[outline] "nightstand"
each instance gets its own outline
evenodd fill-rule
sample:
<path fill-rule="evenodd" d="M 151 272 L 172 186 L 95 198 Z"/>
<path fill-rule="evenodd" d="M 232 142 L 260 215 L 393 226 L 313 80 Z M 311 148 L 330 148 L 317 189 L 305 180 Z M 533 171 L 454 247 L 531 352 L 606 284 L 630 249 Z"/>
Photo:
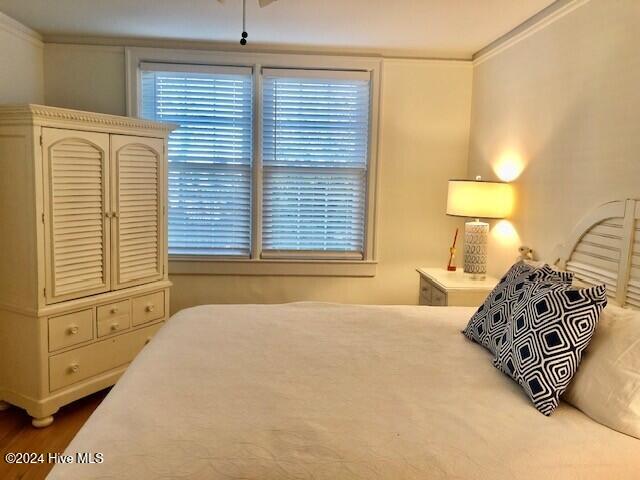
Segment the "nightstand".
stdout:
<path fill-rule="evenodd" d="M 460 269 L 453 273 L 442 268 L 418 268 L 417 271 L 420 275 L 419 304 L 435 306 L 480 306 L 493 288 L 497 285 L 498 280 L 488 276 L 483 280 L 473 280 Z"/>

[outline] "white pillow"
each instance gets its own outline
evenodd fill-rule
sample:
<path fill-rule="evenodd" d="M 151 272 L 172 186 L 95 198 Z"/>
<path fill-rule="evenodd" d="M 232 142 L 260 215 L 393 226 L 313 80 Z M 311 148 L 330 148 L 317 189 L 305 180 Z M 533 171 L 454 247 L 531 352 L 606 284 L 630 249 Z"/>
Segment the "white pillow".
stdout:
<path fill-rule="evenodd" d="M 640 439 L 640 312 L 624 309 L 610 304 L 602 312 L 596 332 L 584 354 L 579 368 L 563 397 L 567 401 L 598 422 L 613 429 Z"/>

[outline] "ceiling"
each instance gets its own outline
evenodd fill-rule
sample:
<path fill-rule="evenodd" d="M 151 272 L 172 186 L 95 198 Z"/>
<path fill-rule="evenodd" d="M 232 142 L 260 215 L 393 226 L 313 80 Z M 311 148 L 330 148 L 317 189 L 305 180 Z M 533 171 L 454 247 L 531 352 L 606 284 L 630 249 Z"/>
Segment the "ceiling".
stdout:
<path fill-rule="evenodd" d="M 329 51 L 346 51 L 401 56 L 468 59 L 477 51 L 551 4 L 553 0 L 280 0 L 262 9 L 258 7 L 257 0 L 247 0 L 247 29 L 251 46 L 293 49 L 311 48 Z M 237 45 L 241 30 L 241 0 L 227 0 L 222 4 L 215 0 L 0 0 L 0 11 L 41 33 L 48 39 L 63 36 L 120 37 L 222 42 Z"/>

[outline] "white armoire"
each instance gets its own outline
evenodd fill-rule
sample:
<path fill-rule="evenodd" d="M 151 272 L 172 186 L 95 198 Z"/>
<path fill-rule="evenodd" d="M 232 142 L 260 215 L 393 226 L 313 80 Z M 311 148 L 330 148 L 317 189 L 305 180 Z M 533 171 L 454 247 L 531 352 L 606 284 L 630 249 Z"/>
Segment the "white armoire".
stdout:
<path fill-rule="evenodd" d="M 167 136 L 174 126 L 129 118 L 34 105 L 0 108 L 0 409 L 12 404 L 28 410 L 36 427 L 45 427 L 53 421 L 53 414 L 63 405 L 113 384 L 169 315 L 169 286 L 167 267 Z"/>

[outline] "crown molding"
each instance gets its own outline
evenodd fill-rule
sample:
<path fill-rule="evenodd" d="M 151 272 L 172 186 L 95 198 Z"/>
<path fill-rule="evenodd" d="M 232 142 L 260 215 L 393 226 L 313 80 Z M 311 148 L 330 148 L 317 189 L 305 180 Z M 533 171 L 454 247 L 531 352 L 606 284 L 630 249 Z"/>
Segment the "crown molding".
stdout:
<path fill-rule="evenodd" d="M 59 43 L 44 41 L 45 48 L 51 47 L 55 48 L 57 47 L 72 51 L 86 51 L 103 53 L 124 54 L 127 47 L 121 46 L 80 43 Z"/>
<path fill-rule="evenodd" d="M 43 39 L 40 34 L 5 14 L 0 11 L 0 29 L 14 36 L 27 41 L 40 48 L 43 48 Z"/>
<path fill-rule="evenodd" d="M 177 128 L 174 124 L 149 121 L 135 118 L 89 112 L 41 105 L 33 104 L 0 106 L 0 124 L 39 125 L 52 122 L 61 122 L 70 123 L 77 122 L 96 127 L 126 129 L 150 130 L 167 132 Z"/>
<path fill-rule="evenodd" d="M 429 58 L 398 57 L 382 57 L 383 64 L 394 65 L 401 65 L 405 64 L 410 65 L 430 65 L 451 66 L 467 68 L 471 68 L 473 64 L 470 59 L 440 58 L 435 59 Z"/>
<path fill-rule="evenodd" d="M 196 40 L 186 40 L 162 38 L 121 37 L 56 34 L 50 34 L 43 37 L 45 44 L 70 45 L 92 47 L 101 47 L 114 49 L 123 47 L 132 48 L 149 48 L 183 50 L 194 50 L 218 52 L 264 54 L 317 55 L 351 57 L 355 56 L 375 59 L 392 60 L 405 60 L 447 62 L 470 62 L 472 57 L 458 57 L 422 54 L 418 51 L 402 51 L 396 50 L 355 47 L 330 47 L 307 45 L 264 44 L 253 44 L 243 47 L 235 42 Z"/>
<path fill-rule="evenodd" d="M 556 0 L 555 2 L 528 19 L 524 22 L 507 33 L 492 42 L 474 54 L 472 57 L 474 67 L 499 54 L 550 25 L 589 2 L 591 0 Z"/>

